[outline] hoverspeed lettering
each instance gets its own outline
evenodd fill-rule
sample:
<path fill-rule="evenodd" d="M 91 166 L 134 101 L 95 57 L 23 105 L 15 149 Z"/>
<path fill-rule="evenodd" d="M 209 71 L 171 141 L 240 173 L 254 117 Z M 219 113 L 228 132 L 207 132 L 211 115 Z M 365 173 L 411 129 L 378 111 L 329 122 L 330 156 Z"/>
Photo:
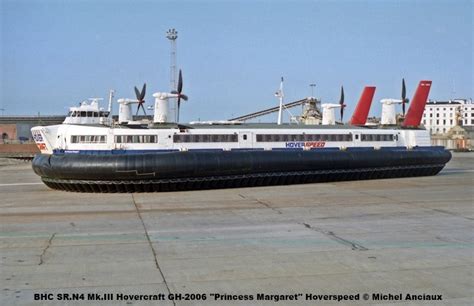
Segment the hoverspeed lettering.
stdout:
<path fill-rule="evenodd" d="M 338 301 L 336 302 L 345 301 L 356 301 L 360 300 L 360 294 L 354 294 L 352 295 L 348 294 L 344 295 L 328 294 L 306 294 L 305 297 L 307 301 Z"/>

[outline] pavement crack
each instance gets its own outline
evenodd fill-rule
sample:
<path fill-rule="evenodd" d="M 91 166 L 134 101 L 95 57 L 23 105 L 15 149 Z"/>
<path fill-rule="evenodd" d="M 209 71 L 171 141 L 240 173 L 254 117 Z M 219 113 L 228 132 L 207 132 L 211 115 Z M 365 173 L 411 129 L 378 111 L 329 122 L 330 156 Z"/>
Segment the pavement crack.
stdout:
<path fill-rule="evenodd" d="M 256 202 L 272 210 L 277 212 L 278 214 L 282 214 L 282 211 L 278 209 L 271 206 L 267 203 L 263 201 L 258 199 L 254 199 Z"/>
<path fill-rule="evenodd" d="M 241 194 L 237 194 L 240 195 L 238 196 L 244 199 L 249 199 L 255 201 L 255 202 L 264 206 L 278 213 L 279 214 L 281 214 L 284 213 L 280 210 L 271 206 L 270 204 L 264 201 L 260 200 L 256 198 L 247 197 Z"/>
<path fill-rule="evenodd" d="M 44 262 L 44 257 L 46 253 L 46 252 L 49 248 L 51 245 L 52 241 L 54 238 L 56 234 L 57 233 L 53 233 L 49 239 L 46 246 L 43 250 L 42 254 L 40 256 L 40 260 L 38 265 L 42 265 Z"/>
<path fill-rule="evenodd" d="M 460 215 L 456 213 L 451 212 L 446 210 L 441 209 L 437 209 L 433 208 L 432 210 L 437 212 L 446 214 L 454 216 L 463 218 L 469 220 L 474 220 L 474 218 L 467 217 Z"/>
<path fill-rule="evenodd" d="M 343 238 L 335 234 L 334 232 L 330 231 L 326 231 L 322 229 L 314 227 L 309 224 L 305 223 L 298 223 L 300 224 L 311 230 L 315 231 L 322 234 L 326 236 L 330 239 L 335 241 L 341 244 L 351 247 L 352 250 L 362 251 L 366 251 L 369 249 L 357 243 Z"/>
<path fill-rule="evenodd" d="M 149 234 L 142 216 L 140 211 L 138 207 L 133 194 L 132 195 L 132 200 L 137 214 L 141 222 L 143 228 L 150 248 L 153 254 L 155 264 L 162 278 L 166 288 L 169 294 L 171 294 L 171 291 L 168 284 L 164 274 L 162 270 L 158 261 L 157 255 L 150 238 Z M 172 301 L 173 305 L 177 305 L 176 304 L 174 300 Z"/>

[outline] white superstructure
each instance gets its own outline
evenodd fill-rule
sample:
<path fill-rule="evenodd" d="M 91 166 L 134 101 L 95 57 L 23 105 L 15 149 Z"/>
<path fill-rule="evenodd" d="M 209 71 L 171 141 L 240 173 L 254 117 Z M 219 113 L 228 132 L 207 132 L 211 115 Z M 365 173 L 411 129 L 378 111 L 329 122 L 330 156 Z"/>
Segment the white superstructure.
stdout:
<path fill-rule="evenodd" d="M 335 109 L 344 107 L 343 91 L 342 87 L 340 104 L 323 104 L 322 125 L 286 124 L 243 124 L 230 121 L 224 122 L 209 122 L 193 124 L 178 124 L 173 122 L 169 104 L 171 99 L 188 99 L 182 92 L 181 72 L 177 90 L 171 93 L 159 92 L 152 94 L 155 99 L 153 121 L 145 120 L 133 121 L 131 105 L 144 103 L 145 84 L 141 92 L 135 87 L 137 100 L 119 99 L 119 119 L 117 123 L 110 122 L 109 113 L 101 110 L 98 105 L 98 99 L 94 99 L 90 104 L 83 103 L 77 108 L 71 108 L 71 112 L 62 125 L 32 127 L 32 134 L 42 153 L 49 154 L 56 152 L 63 153 L 112 154 L 117 151 L 138 152 L 206 150 L 278 150 L 297 149 L 308 150 L 324 148 L 332 148 L 342 150 L 354 147 L 376 149 L 387 147 L 398 147 L 409 148 L 417 146 L 430 146 L 430 136 L 427 130 L 418 128 L 422 112 L 415 107 L 410 116 L 410 109 L 405 120 L 414 122 L 401 127 L 386 125 L 371 127 L 336 124 Z M 432 81 L 421 81 L 416 93 L 424 92 L 423 96 L 416 99 L 413 104 L 420 103 L 424 106 Z M 395 115 L 391 112 L 390 117 Z"/>
<path fill-rule="evenodd" d="M 100 98 L 90 98 L 90 104 L 86 101 L 81 102 L 78 107 L 70 107 L 69 112 L 63 123 L 66 124 L 110 124 L 111 120 L 109 117 L 111 111 L 106 111 L 102 108 L 99 107 L 99 101 L 103 99 Z"/>
<path fill-rule="evenodd" d="M 263 124 L 245 124 L 234 126 L 230 125 L 226 126 L 219 125 L 211 126 L 194 125 L 182 126 L 172 125 L 168 127 L 150 128 L 145 126 L 141 128 L 87 126 L 75 125 L 60 125 L 33 128 L 33 134 L 36 140 L 45 144 L 42 153 L 52 154 L 54 149 L 71 153 L 78 153 L 82 151 L 93 151 L 134 150 L 141 151 L 176 150 L 180 151 L 210 149 L 232 150 L 237 149 L 261 149 L 265 150 L 330 148 L 369 147 L 375 148 L 386 147 L 403 147 L 426 146 L 430 145 L 429 135 L 426 130 L 374 129 L 339 126 L 333 128 L 322 126 L 308 126 L 300 127 L 287 125 Z"/>
<path fill-rule="evenodd" d="M 119 124 L 101 124 L 99 120 L 93 120 L 96 112 L 100 113 L 97 101 L 93 101 L 91 105 L 83 104 L 78 108 L 71 108 L 71 117 L 66 118 L 64 124 L 44 127 L 36 127 L 32 129 L 32 134 L 42 153 L 50 154 L 54 152 L 75 153 L 87 152 L 112 153 L 117 150 L 136 151 L 156 151 L 221 150 L 266 150 L 299 149 L 308 150 L 322 148 L 337 148 L 342 150 L 353 147 L 368 147 L 372 148 L 430 146 L 429 133 L 423 129 L 372 128 L 343 125 L 336 125 L 334 110 L 342 106 L 338 104 L 323 104 L 323 125 L 261 124 L 245 124 L 234 122 L 202 122 L 184 125 L 170 122 L 169 105 L 171 98 L 176 98 L 178 94 L 161 92 L 153 94 L 155 101 L 153 122 L 145 121 L 132 121 L 131 105 L 136 103 L 136 100 L 119 99 Z M 74 115 L 82 111 L 86 116 L 79 116 L 83 120 L 76 123 Z"/>

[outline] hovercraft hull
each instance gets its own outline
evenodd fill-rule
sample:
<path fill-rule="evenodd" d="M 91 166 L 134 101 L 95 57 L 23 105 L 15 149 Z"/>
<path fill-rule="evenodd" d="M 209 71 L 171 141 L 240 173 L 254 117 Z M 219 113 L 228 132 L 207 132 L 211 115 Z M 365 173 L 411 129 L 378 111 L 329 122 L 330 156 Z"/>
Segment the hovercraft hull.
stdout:
<path fill-rule="evenodd" d="M 296 150 L 276 150 L 266 151 L 262 150 L 204 151 L 180 151 L 145 153 L 73 154 L 56 153 L 51 155 L 37 154 L 33 161 L 33 169 L 50 188 L 69 191 L 84 192 L 148 192 L 224 188 L 290 184 L 405 177 L 436 175 L 451 158 L 450 152 L 441 147 L 418 147 L 411 149 L 397 147 L 376 149 L 370 148 L 349 148 L 345 150 L 334 149 Z"/>

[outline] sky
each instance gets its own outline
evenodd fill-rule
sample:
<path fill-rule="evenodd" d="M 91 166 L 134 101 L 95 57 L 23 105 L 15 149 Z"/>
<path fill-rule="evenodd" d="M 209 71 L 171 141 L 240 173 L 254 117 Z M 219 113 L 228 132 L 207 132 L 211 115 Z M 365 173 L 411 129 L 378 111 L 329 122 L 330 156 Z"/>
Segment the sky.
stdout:
<path fill-rule="evenodd" d="M 89 0 L 67 1 L 0 0 L 0 107 L 5 115 L 65 114 L 69 108 L 90 97 L 103 97 L 105 108 L 109 89 L 115 89 L 117 98 L 134 98 L 133 87 L 147 83 L 146 105 L 153 105 L 152 92 L 170 90 L 170 45 L 165 32 L 170 28 L 178 29 L 177 56 L 178 67 L 183 70 L 184 90 L 190 99 L 181 106 L 181 121 L 225 119 L 278 105 L 274 93 L 278 89 L 281 76 L 285 78 L 285 103 L 311 96 L 310 83 L 316 84 L 313 94 L 324 102 L 333 103 L 339 101 L 340 85 L 344 85 L 347 120 L 352 113 L 364 86 L 373 85 L 377 87 L 370 115 L 380 116 L 380 98 L 400 98 L 402 77 L 406 80 L 408 95 L 411 99 L 419 80 L 433 80 L 430 99 L 474 98 L 473 87 L 473 1 L 461 0 L 310 1 L 216 1 L 159 1 Z M 274 114 L 267 120 L 277 120 Z"/>

